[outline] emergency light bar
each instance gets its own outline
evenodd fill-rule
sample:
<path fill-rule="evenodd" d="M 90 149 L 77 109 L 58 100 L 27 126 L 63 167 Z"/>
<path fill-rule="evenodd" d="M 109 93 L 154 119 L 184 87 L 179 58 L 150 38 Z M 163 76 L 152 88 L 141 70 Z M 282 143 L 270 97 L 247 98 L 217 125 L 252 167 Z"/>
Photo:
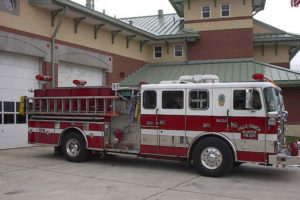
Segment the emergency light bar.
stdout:
<path fill-rule="evenodd" d="M 270 79 L 266 77 L 262 74 L 253 74 L 252 77 L 254 80 L 261 81 L 269 82 L 276 86 L 279 86 L 275 84 L 275 82 Z"/>
<path fill-rule="evenodd" d="M 52 80 L 52 76 L 37 75 L 35 78 L 37 78 L 35 79 L 39 81 L 38 82 L 39 84 L 43 85 Z"/>
<path fill-rule="evenodd" d="M 87 84 L 87 81 L 83 80 L 73 80 L 73 84 L 74 84 L 79 87 L 81 87 Z"/>
<path fill-rule="evenodd" d="M 252 77 L 254 80 L 259 80 L 257 81 L 261 80 L 259 81 L 264 81 L 265 79 L 264 75 L 262 74 L 253 74 Z"/>

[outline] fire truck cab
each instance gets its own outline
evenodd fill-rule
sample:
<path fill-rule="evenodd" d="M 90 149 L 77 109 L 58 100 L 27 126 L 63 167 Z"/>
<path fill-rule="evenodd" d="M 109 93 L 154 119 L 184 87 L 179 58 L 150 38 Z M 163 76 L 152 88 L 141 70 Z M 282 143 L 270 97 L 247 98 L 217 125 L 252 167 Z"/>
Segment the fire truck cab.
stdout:
<path fill-rule="evenodd" d="M 219 83 L 216 75 L 198 75 L 196 76 L 184 76 L 175 81 L 163 81 L 158 84 L 143 84 L 140 90 L 125 88 L 89 87 L 48 89 L 36 90 L 33 98 L 26 97 L 24 104 L 27 113 L 31 115 L 29 122 L 28 142 L 32 143 L 52 145 L 60 149 L 67 160 L 75 162 L 85 161 L 89 153 L 99 152 L 103 154 L 117 153 L 132 154 L 141 157 L 181 160 L 193 164 L 200 173 L 206 176 L 220 176 L 227 172 L 235 165 L 246 162 L 252 162 L 267 165 L 300 165 L 299 142 L 294 142 L 289 145 L 285 145 L 285 136 L 287 117 L 280 88 L 260 75 L 253 76 L 258 82 Z"/>

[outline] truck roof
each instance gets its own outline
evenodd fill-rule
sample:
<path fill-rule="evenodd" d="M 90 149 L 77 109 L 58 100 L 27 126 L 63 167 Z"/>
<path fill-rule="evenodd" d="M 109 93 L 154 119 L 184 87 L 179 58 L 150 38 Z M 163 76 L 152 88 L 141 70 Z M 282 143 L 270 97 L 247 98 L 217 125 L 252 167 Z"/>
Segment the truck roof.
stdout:
<path fill-rule="evenodd" d="M 273 84 L 269 82 L 233 82 L 229 83 L 179 83 L 181 84 L 176 83 L 172 84 L 173 83 L 167 84 L 146 84 L 142 85 L 141 89 L 143 90 L 150 89 L 184 89 L 195 88 L 193 89 L 200 88 L 211 88 L 209 87 L 218 88 L 230 88 L 257 87 L 261 88 L 270 87 L 278 87 Z"/>

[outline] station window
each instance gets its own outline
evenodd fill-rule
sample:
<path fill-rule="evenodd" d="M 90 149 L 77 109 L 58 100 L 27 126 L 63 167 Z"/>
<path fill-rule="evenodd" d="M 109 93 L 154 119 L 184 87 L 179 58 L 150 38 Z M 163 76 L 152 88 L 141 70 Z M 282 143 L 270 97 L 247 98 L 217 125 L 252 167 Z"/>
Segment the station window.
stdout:
<path fill-rule="evenodd" d="M 245 103 L 246 99 L 246 90 L 235 90 L 234 93 L 234 99 L 233 97 L 234 105 L 234 109 L 237 110 L 249 110 L 246 107 Z M 262 108 L 260 96 L 259 92 L 256 90 L 254 90 L 253 93 L 253 101 L 252 105 L 254 110 L 260 110 Z"/>
<path fill-rule="evenodd" d="M 163 51 L 162 46 L 155 46 L 154 49 L 154 58 L 157 59 L 164 57 L 163 56 Z"/>
<path fill-rule="evenodd" d="M 143 105 L 144 109 L 155 109 L 157 104 L 157 95 L 155 91 L 144 91 L 143 94 Z"/>
<path fill-rule="evenodd" d="M 229 17 L 230 15 L 230 5 L 228 4 L 221 4 L 221 8 L 220 6 L 221 10 L 221 17 Z"/>
<path fill-rule="evenodd" d="M 208 91 L 194 90 L 190 92 L 189 105 L 191 109 L 204 110 L 208 109 L 209 105 L 209 98 Z"/>
<path fill-rule="evenodd" d="M 0 124 L 25 124 L 27 120 L 26 117 L 26 115 L 21 115 L 19 112 L 20 102 L 0 102 Z"/>
<path fill-rule="evenodd" d="M 174 45 L 174 57 L 182 57 L 183 55 L 183 45 Z"/>
<path fill-rule="evenodd" d="M 3 103 L 4 105 L 4 110 L 3 108 L 4 114 L 4 124 L 14 124 L 15 120 L 14 117 L 15 119 L 14 115 L 15 117 L 15 102 L 5 102 Z"/>
<path fill-rule="evenodd" d="M 203 5 L 201 11 L 202 9 L 202 18 L 206 19 L 204 18 L 210 18 L 211 16 L 211 7 L 209 5 L 205 5 L 204 7 Z"/>
<path fill-rule="evenodd" d="M 183 109 L 183 95 L 184 97 L 183 91 L 163 91 L 162 94 L 162 108 L 165 109 Z"/>

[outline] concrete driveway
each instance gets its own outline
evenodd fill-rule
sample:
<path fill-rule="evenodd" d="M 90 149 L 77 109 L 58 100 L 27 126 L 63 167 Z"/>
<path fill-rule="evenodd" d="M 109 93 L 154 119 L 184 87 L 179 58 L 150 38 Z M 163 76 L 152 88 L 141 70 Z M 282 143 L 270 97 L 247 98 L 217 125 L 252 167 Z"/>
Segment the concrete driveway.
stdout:
<path fill-rule="evenodd" d="M 277 169 L 273 167 L 265 167 L 256 165 L 248 164 L 243 165 L 232 170 L 232 172 L 226 176 L 221 178 L 211 178 L 199 176 L 193 168 L 187 169 L 183 163 L 167 161 L 144 159 L 137 159 L 133 157 L 110 157 L 103 160 L 97 159 L 83 163 L 71 163 L 64 160 L 63 157 L 53 155 L 53 148 L 43 147 L 26 148 L 7 150 L 0 150 L 0 200 L 13 199 L 26 199 L 35 200 L 46 199 L 81 200 L 85 199 L 90 200 L 109 200 L 113 199 L 120 200 L 146 200 L 183 199 L 187 200 L 196 199 L 203 199 L 207 200 L 216 199 L 270 199 L 274 200 L 279 199 L 300 199 L 300 168 Z"/>

